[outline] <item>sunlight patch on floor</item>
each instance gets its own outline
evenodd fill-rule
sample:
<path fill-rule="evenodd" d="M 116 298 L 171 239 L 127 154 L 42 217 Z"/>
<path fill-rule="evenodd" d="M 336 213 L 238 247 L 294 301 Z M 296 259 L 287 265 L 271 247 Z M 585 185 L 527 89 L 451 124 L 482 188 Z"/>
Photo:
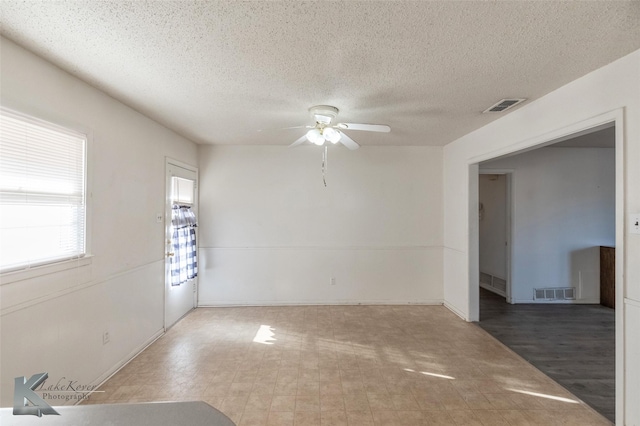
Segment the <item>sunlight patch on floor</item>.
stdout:
<path fill-rule="evenodd" d="M 552 395 L 533 392 L 529 391 L 513 389 L 506 389 L 506 390 L 518 393 L 549 399 L 568 403 L 579 404 L 579 402 L 578 401 L 567 398 Z"/>
<path fill-rule="evenodd" d="M 268 325 L 261 325 L 252 341 L 258 343 L 270 345 L 274 344 L 272 342 L 277 340 L 274 333 L 275 329 Z"/>
<path fill-rule="evenodd" d="M 419 373 L 424 375 L 434 377 L 446 379 L 451 380 L 455 380 L 455 378 L 451 376 L 423 371 L 419 372 Z M 404 371 L 418 373 L 417 371 L 413 370 L 414 369 L 405 368 Z"/>

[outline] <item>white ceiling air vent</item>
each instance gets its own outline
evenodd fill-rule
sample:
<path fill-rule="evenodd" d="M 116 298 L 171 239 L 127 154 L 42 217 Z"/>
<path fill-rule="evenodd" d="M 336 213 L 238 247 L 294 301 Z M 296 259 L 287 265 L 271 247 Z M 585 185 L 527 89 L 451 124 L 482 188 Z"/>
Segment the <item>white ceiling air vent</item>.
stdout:
<path fill-rule="evenodd" d="M 526 100 L 525 98 L 519 98 L 517 99 L 504 99 L 498 102 L 484 111 L 482 113 L 498 112 L 502 112 L 513 107 L 514 106 Z"/>

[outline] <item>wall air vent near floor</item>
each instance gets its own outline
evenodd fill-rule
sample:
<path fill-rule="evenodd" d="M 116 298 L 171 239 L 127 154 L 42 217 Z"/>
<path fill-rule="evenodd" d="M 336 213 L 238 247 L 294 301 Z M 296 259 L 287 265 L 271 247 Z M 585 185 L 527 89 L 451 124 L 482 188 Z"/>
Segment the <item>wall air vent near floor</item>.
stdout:
<path fill-rule="evenodd" d="M 565 288 L 546 288 L 534 289 L 534 300 L 575 300 L 575 287 L 567 287 Z"/>
<path fill-rule="evenodd" d="M 480 272 L 480 283 L 481 287 L 494 292 L 503 296 L 506 296 L 506 280 L 503 279 L 484 272 Z"/>

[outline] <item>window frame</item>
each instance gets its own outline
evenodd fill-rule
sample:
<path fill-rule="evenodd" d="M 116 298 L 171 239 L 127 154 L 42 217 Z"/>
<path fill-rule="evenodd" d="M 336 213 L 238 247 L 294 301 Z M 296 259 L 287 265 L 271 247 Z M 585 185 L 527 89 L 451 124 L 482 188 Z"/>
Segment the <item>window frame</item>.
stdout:
<path fill-rule="evenodd" d="M 93 136 L 92 132 L 77 125 L 70 125 L 60 118 L 50 119 L 23 112 L 0 105 L 0 114 L 6 114 L 29 123 L 37 125 L 84 139 L 83 166 L 84 227 L 84 249 L 82 254 L 69 256 L 53 259 L 44 259 L 27 264 L 0 269 L 0 286 L 14 282 L 89 265 L 91 265 L 93 256 L 91 252 L 91 194 L 90 187 L 91 179 L 89 162 Z"/>

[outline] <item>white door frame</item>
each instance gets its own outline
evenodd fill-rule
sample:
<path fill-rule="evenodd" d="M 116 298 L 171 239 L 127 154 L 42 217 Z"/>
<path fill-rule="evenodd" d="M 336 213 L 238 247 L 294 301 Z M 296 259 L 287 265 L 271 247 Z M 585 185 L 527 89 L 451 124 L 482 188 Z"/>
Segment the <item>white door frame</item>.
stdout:
<path fill-rule="evenodd" d="M 165 271 L 164 294 L 164 306 L 163 321 L 165 331 L 177 322 L 181 318 L 197 306 L 197 293 L 198 289 L 197 282 L 197 276 L 192 283 L 187 283 L 188 286 L 192 286 L 193 299 L 192 308 L 185 312 L 175 320 L 168 318 L 167 312 L 170 299 L 169 294 L 171 290 L 171 285 L 169 281 L 169 268 L 168 263 L 170 238 L 169 233 L 172 213 L 171 208 L 172 201 L 171 196 L 171 180 L 172 176 L 171 169 L 176 168 L 182 169 L 195 175 L 194 197 L 193 210 L 198 218 L 198 168 L 170 157 L 165 157 L 165 233 L 164 240 Z M 196 236 L 196 242 L 198 242 L 197 234 Z"/>

